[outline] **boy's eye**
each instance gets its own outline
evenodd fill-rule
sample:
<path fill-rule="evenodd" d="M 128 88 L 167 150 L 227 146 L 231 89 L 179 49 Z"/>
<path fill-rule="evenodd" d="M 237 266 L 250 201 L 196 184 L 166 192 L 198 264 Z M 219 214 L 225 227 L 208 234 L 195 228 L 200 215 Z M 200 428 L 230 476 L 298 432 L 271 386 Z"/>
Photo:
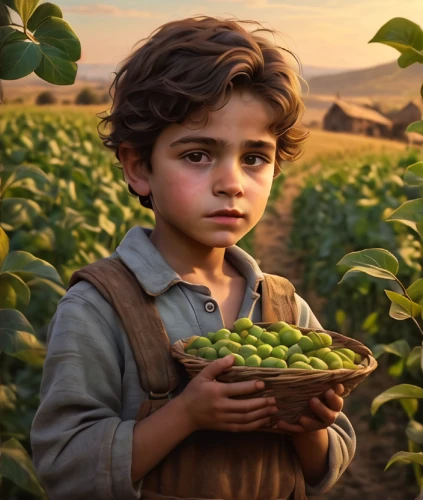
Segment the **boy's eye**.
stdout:
<path fill-rule="evenodd" d="M 247 166 L 256 167 L 260 167 L 265 164 L 270 163 L 269 160 L 260 156 L 251 154 L 244 157 L 246 162 Z M 201 161 L 203 156 L 207 158 L 206 154 L 202 152 L 192 152 L 182 157 L 190 163 L 194 164 L 209 163 L 205 160 Z M 261 160 L 261 163 L 256 163 L 257 159 Z"/>

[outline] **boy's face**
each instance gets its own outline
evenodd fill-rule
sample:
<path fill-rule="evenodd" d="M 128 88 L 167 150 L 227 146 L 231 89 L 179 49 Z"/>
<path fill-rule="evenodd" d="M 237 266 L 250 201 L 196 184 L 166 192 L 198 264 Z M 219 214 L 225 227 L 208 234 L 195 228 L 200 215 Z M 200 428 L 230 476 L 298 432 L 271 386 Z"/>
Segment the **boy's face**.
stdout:
<path fill-rule="evenodd" d="M 130 169 L 131 162 L 125 162 L 125 154 L 122 161 L 126 177 L 135 191 L 142 195 L 152 194 L 157 231 L 171 239 L 177 237 L 187 238 L 208 247 L 227 247 L 233 245 L 254 227 L 263 215 L 272 185 L 277 138 L 267 131 L 273 117 L 271 107 L 248 92 L 235 91 L 225 108 L 209 113 L 208 125 L 200 129 L 198 124 L 187 121 L 182 125 L 173 124 L 164 129 L 154 145 L 151 158 L 152 172 L 148 172 L 146 168 Z M 213 213 L 220 210 L 237 210 L 241 216 L 235 217 L 212 217 Z M 205 137 L 218 141 L 225 141 L 225 144 L 206 144 L 185 139 L 189 136 L 194 138 Z M 267 142 L 266 148 L 242 144 L 247 140 Z"/>

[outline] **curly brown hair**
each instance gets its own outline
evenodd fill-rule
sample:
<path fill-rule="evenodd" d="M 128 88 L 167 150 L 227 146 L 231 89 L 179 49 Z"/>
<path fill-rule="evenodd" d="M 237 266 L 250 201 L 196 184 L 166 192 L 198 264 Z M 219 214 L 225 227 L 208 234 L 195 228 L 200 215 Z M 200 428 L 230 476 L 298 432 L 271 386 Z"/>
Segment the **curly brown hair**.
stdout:
<path fill-rule="evenodd" d="M 304 105 L 300 97 L 301 89 L 298 75 L 287 62 L 280 49 L 292 55 L 301 67 L 299 60 L 291 51 L 270 43 L 267 39 L 256 34 L 262 31 L 274 34 L 274 30 L 264 28 L 256 21 L 243 21 L 202 16 L 194 17 L 169 22 L 154 30 L 150 36 L 139 41 L 142 45 L 121 62 L 109 91 L 111 96 L 114 87 L 113 103 L 110 111 L 97 116 L 102 119 L 97 128 L 104 145 L 114 151 L 119 162 L 119 145 L 125 141 L 138 150 L 142 161 L 152 170 L 151 155 L 156 140 L 165 127 L 173 123 L 181 124 L 194 112 L 200 109 L 211 111 L 222 108 L 229 100 L 234 89 L 245 88 L 271 105 L 276 117 L 268 129 L 278 138 L 275 163 L 275 176 L 280 173 L 282 161 L 294 161 L 303 153 L 301 147 L 310 133 L 299 124 L 304 112 Z M 152 208 L 150 198 L 138 195 L 128 184 L 129 192 L 137 196 L 144 207 Z M 254 23 L 262 27 L 251 32 L 246 31 L 239 23 Z M 100 126 L 110 130 L 106 133 L 100 132 Z"/>

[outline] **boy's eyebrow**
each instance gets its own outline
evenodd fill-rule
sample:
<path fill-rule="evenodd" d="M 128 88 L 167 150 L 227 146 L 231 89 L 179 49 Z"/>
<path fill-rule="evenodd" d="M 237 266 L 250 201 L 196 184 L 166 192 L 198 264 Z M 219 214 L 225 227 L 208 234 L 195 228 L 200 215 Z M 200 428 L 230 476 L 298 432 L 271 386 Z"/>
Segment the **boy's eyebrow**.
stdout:
<path fill-rule="evenodd" d="M 186 136 L 170 144 L 170 147 L 175 147 L 179 145 L 190 143 L 195 143 L 223 149 L 231 144 L 224 139 L 220 138 L 216 138 L 199 136 Z M 266 141 L 260 140 L 246 140 L 241 143 L 243 148 L 251 148 L 266 149 L 270 151 L 274 153 L 275 147 L 272 143 Z"/>

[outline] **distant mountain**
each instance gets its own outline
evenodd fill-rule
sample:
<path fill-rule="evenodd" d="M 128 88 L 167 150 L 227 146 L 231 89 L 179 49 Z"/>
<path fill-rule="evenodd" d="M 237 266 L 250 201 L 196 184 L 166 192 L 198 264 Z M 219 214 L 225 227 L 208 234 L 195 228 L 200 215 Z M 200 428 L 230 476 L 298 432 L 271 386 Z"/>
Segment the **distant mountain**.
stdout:
<path fill-rule="evenodd" d="M 348 71 L 352 71 L 347 68 L 330 68 L 320 67 L 308 65 L 303 65 L 302 70 L 301 76 L 307 81 L 312 78 L 319 76 L 332 75 L 342 73 Z"/>
<path fill-rule="evenodd" d="M 316 94 L 335 95 L 339 93 L 341 98 L 347 96 L 401 96 L 409 98 L 415 98 L 419 96 L 419 91 L 423 81 L 423 66 L 420 64 L 414 64 L 407 68 L 400 68 L 395 60 L 394 62 L 384 64 L 364 69 L 343 72 L 336 74 L 316 76 L 309 79 L 308 82 L 311 94 Z"/>

